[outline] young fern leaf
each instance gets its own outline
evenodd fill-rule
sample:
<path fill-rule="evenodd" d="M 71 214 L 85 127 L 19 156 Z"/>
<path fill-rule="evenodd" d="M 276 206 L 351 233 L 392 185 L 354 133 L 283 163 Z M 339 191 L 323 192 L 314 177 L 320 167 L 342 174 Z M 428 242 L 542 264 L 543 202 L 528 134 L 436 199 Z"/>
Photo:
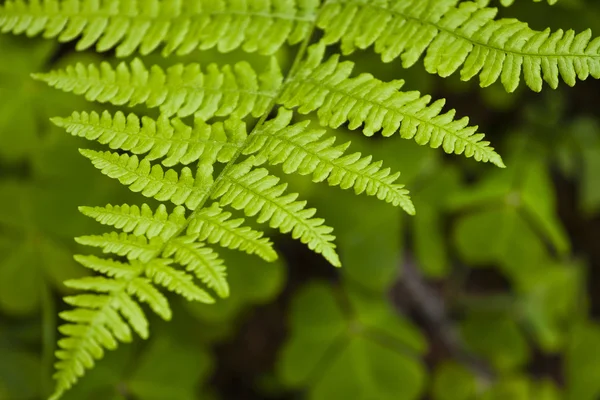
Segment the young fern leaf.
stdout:
<path fill-rule="evenodd" d="M 258 52 L 262 54 L 273 54 L 285 43 L 295 44 L 305 40 L 311 30 L 320 1 L 316 0 L 241 0 L 105 0 L 101 1 L 83 0 L 60 1 L 56 0 L 8 0 L 0 9 L 0 31 L 33 36 L 41 34 L 46 38 L 56 38 L 63 43 L 80 37 L 76 46 L 77 50 L 84 50 L 95 44 L 97 51 L 106 51 L 116 46 L 117 57 L 126 57 L 137 51 L 146 55 L 163 45 L 163 56 L 175 52 L 179 55 L 187 54 L 196 49 L 209 49 L 215 47 L 223 53 L 239 48 L 249 52 Z"/>
<path fill-rule="evenodd" d="M 420 145 L 428 144 L 433 148 L 442 147 L 446 153 L 464 154 L 479 161 L 489 161 L 500 167 L 504 167 L 501 157 L 489 146 L 489 142 L 483 141 L 484 135 L 477 132 L 477 127 L 468 125 L 469 121 L 467 116 L 455 121 L 455 110 L 441 114 L 445 100 L 438 100 L 430 104 L 431 96 L 421 96 L 418 91 L 405 92 L 399 91 L 405 81 L 383 82 L 366 73 L 350 79 L 354 64 L 350 61 L 340 62 L 338 54 L 323 63 L 324 45 L 318 45 L 311 48 L 309 59 L 287 87 L 279 101 L 286 107 L 291 108 L 299 107 L 298 111 L 303 114 L 318 110 L 318 116 L 321 123 L 335 129 L 348 121 L 350 129 L 356 129 L 364 124 L 363 133 L 369 136 L 382 129 L 382 136 L 390 136 L 399 131 L 401 138 L 413 139 Z"/>
<path fill-rule="evenodd" d="M 97 66 L 93 64 L 86 66 L 80 63 L 61 70 L 57 70 L 42 74 L 34 74 L 35 78 L 41 80 L 58 89 L 85 96 L 86 100 L 117 105 L 133 105 L 143 104 L 150 108 L 159 108 L 164 115 L 184 117 L 192 115 L 207 120 L 215 116 L 231 116 L 242 118 L 250 114 L 257 118 L 265 114 L 282 82 L 282 74 L 274 58 L 263 73 L 257 74 L 248 62 L 239 62 L 233 68 L 228 65 L 220 69 L 214 64 L 210 64 L 203 73 L 199 64 L 179 64 L 169 67 L 165 72 L 161 67 L 154 65 L 148 69 L 140 59 L 136 58 L 129 64 L 122 62 L 115 69 L 106 61 Z"/>
<path fill-rule="evenodd" d="M 273 165 L 282 164 L 283 170 L 286 174 L 297 173 L 304 175 L 312 174 L 314 183 L 326 180 L 332 186 L 339 186 L 343 189 L 353 188 L 356 194 L 365 193 L 383 200 L 396 206 L 400 205 L 405 211 L 412 215 L 416 211 L 404 186 L 395 183 L 400 173 L 391 174 L 390 169 L 381 169 L 382 162 L 371 163 L 372 157 L 361 157 L 360 153 L 344 155 L 351 142 L 334 146 L 335 136 L 321 141 L 326 130 L 307 128 L 311 121 L 305 121 L 291 126 L 293 112 L 282 108 L 276 118 L 267 122 L 251 136 L 248 145 L 244 150 L 244 155 L 255 154 L 255 165 L 260 165 L 266 162 Z"/>
<path fill-rule="evenodd" d="M 507 91 L 512 92 L 518 87 L 522 74 L 527 85 L 534 91 L 541 91 L 543 79 L 553 88 L 557 87 L 561 76 L 568 85 L 573 86 L 577 79 L 584 80 L 589 76 L 600 79 L 600 38 L 592 39 L 591 31 L 587 30 L 577 34 L 572 30 L 564 31 L 560 29 L 552 33 L 549 29 L 538 31 L 531 29 L 526 23 L 513 19 L 496 19 L 497 8 L 484 7 L 487 2 L 450 0 L 327 0 L 321 11 L 318 26 L 325 30 L 324 43 L 331 44 L 341 42 L 342 53 L 348 54 L 358 49 L 365 49 L 373 45 L 385 63 L 401 57 L 404 68 L 414 65 L 423 54 L 425 67 L 428 72 L 446 77 L 460 69 L 461 79 L 468 80 L 479 74 L 481 87 L 486 87 L 500 79 Z"/>

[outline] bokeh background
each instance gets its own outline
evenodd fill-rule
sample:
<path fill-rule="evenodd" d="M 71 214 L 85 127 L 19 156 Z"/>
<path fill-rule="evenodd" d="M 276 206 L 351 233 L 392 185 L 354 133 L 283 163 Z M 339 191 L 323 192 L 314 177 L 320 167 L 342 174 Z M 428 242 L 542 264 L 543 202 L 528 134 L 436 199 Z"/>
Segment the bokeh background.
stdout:
<path fill-rule="evenodd" d="M 341 140 L 352 140 L 354 150 L 372 154 L 402 174 L 401 181 L 411 190 L 418 214 L 414 217 L 369 198 L 291 176 L 291 188 L 301 192 L 335 230 L 344 268 L 335 269 L 292 238 L 271 233 L 281 257 L 272 265 L 241 253 L 226 253 L 232 297 L 211 306 L 191 304 L 174 297 L 173 321 L 151 320 L 152 334 L 148 341 L 138 340 L 106 355 L 64 399 L 69 400 L 226 400 L 291 399 L 440 400 L 597 400 L 600 394 L 600 257 L 600 82 L 591 80 L 537 94 L 524 87 L 509 96 L 499 84 L 481 90 L 475 81 L 463 83 L 456 76 L 446 79 L 426 74 L 421 63 L 405 71 L 399 63 L 383 64 L 370 51 L 353 55 L 360 72 L 369 72 L 384 80 L 406 78 L 407 88 L 447 99 L 447 107 L 471 118 L 502 155 L 508 168 L 503 170 L 397 138 L 366 138 L 342 128 L 334 133 Z M 52 391 L 52 373 L 59 311 L 66 308 L 60 297 L 69 293 L 61 281 L 87 273 L 71 257 L 88 249 L 79 248 L 72 237 L 103 232 L 103 228 L 77 212 L 77 206 L 149 202 L 99 173 L 77 152 L 77 148 L 94 146 L 53 127 L 48 118 L 99 109 L 79 97 L 61 93 L 31 79 L 30 74 L 78 62 L 113 60 L 113 54 L 76 53 L 70 44 L 0 35 L 0 400 L 33 400 L 45 398 Z M 594 0 L 562 0 L 555 7 L 519 0 L 500 14 L 529 22 L 535 28 L 590 28 L 600 35 L 600 4 Z M 244 58 L 259 66 L 267 61 L 259 55 L 204 53 L 166 60 L 156 56 L 146 58 L 163 65 L 190 61 L 228 63 Z M 294 49 L 284 49 L 277 55 L 283 66 L 289 64 Z"/>

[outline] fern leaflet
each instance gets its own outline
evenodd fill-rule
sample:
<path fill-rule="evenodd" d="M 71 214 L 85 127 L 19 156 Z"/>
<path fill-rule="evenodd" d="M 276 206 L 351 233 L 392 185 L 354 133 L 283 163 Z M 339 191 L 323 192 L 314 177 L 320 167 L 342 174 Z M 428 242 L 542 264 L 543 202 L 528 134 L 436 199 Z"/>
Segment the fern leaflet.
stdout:
<path fill-rule="evenodd" d="M 464 154 L 479 161 L 489 161 L 500 167 L 504 167 L 501 157 L 488 146 L 489 142 L 482 141 L 484 134 L 477 133 L 477 127 L 468 127 L 468 118 L 454 119 L 455 113 L 454 109 L 441 115 L 444 100 L 438 100 L 430 104 L 430 96 L 421 97 L 419 91 L 403 92 L 399 91 L 405 82 L 399 81 L 385 83 L 368 74 L 362 74 L 354 78 L 350 78 L 354 63 L 348 61 L 340 63 L 337 54 L 322 64 L 324 46 L 314 46 L 310 51 L 309 60 L 283 93 L 281 101 L 284 106 L 291 108 L 298 107 L 299 113 L 307 113 L 317 110 L 321 123 L 335 129 L 348 121 L 350 130 L 364 125 L 364 134 L 370 136 L 381 129 L 383 136 L 390 136 L 399 130 L 401 138 L 413 139 L 421 145 L 428 144 L 434 148 L 441 146 L 448 153 Z"/>
<path fill-rule="evenodd" d="M 224 298 L 229 296 L 229 287 L 226 278 L 224 262 L 218 258 L 217 254 L 209 248 L 200 243 L 197 236 L 190 236 L 186 237 L 181 237 L 169 243 L 164 252 L 167 257 L 175 255 L 175 261 L 185 266 L 188 271 L 193 273 L 204 283 L 209 287 L 215 290 L 220 297 Z"/>
<path fill-rule="evenodd" d="M 179 164 L 188 165 L 199 160 L 202 156 L 222 162 L 228 162 L 243 144 L 247 135 L 246 125 L 240 120 L 233 118 L 221 123 L 207 124 L 201 119 L 197 117 L 193 128 L 188 126 L 178 119 L 170 119 L 164 114 L 155 120 L 145 116 L 140 118 L 134 114 L 125 115 L 119 111 L 113 116 L 106 111 L 100 115 L 94 112 L 74 112 L 69 118 L 52 118 L 53 122 L 75 136 L 97 141 L 108 146 L 113 149 L 125 150 L 137 155 L 146 154 L 149 161 L 164 158 L 161 162 L 164 166 L 170 167 Z"/>
<path fill-rule="evenodd" d="M 234 219 L 230 218 L 232 214 L 221 209 L 217 203 L 213 203 L 210 207 L 206 207 L 196 213 L 190 221 L 187 231 L 187 235 L 196 235 L 199 242 L 218 243 L 222 246 L 234 250 L 238 249 L 249 254 L 255 254 L 267 261 L 273 261 L 277 259 L 277 255 L 270 240 L 263 237 L 263 233 L 242 225 L 244 221 L 242 218 Z"/>
<path fill-rule="evenodd" d="M 573 86 L 577 79 L 583 80 L 590 76 L 600 79 L 600 38 L 592 39 L 591 31 L 587 30 L 577 34 L 572 30 L 564 31 L 560 29 L 552 33 L 549 29 L 538 31 L 531 29 L 526 23 L 513 19 L 494 19 L 498 9 L 485 7 L 486 2 L 450 0 L 329 0 L 324 5 L 317 25 L 325 31 L 324 41 L 328 44 L 341 43 L 342 53 L 348 54 L 358 49 L 364 49 L 373 45 L 384 61 L 389 62 L 400 56 L 404 67 L 411 67 L 425 53 L 424 62 L 427 71 L 445 77 L 451 75 L 460 68 L 461 79 L 466 81 L 479 74 L 481 87 L 489 86 L 499 79 L 510 93 L 517 88 L 522 74 L 527 85 L 535 91 L 541 91 L 543 79 L 554 89 L 558 86 L 560 76 L 568 85 Z"/>
<path fill-rule="evenodd" d="M 281 108 L 278 117 L 266 123 L 252 135 L 244 154 L 256 154 L 255 165 L 259 165 L 267 161 L 273 165 L 281 164 L 285 173 L 298 173 L 302 175 L 312 174 L 314 183 L 326 180 L 332 186 L 339 186 L 344 189 L 354 188 L 356 194 L 366 193 L 397 206 L 401 205 L 407 213 L 414 214 L 415 210 L 413 205 L 404 186 L 394 183 L 400 175 L 399 173 L 391 174 L 390 169 L 381 169 L 382 162 L 371 163 L 372 156 L 362 158 L 360 152 L 343 156 L 350 144 L 350 142 L 334 147 L 335 137 L 319 141 L 326 131 L 322 129 L 308 129 L 309 120 L 291 126 L 293 112 Z"/>
<path fill-rule="evenodd" d="M 177 205 L 185 204 L 190 209 L 195 209 L 206 193 L 209 183 L 204 179 L 194 177 L 191 169 L 184 167 L 179 175 L 174 169 L 169 169 L 165 172 L 161 166 L 157 164 L 152 165 L 147 159 L 138 160 L 138 156 L 113 152 L 99 152 L 91 150 L 81 150 L 82 154 L 91 160 L 94 165 L 109 177 L 117 179 L 133 191 L 138 192 L 147 197 L 153 197 L 161 201 L 170 201 Z"/>
<path fill-rule="evenodd" d="M 254 159 L 249 157 L 245 162 L 239 164 L 223 175 L 223 179 L 215 187 L 212 199 L 219 199 L 221 206 L 230 206 L 238 210 L 244 210 L 245 214 L 249 216 L 259 215 L 257 219 L 259 223 L 269 222 L 270 226 L 279 230 L 283 233 L 291 232 L 294 239 L 298 239 L 307 245 L 312 250 L 323 255 L 334 266 L 342 266 L 332 241 L 336 238 L 331 235 L 332 228 L 323 225 L 324 219 L 313 218 L 316 209 L 305 209 L 306 201 L 297 201 L 298 194 L 293 193 L 284 195 L 287 184 L 279 184 L 280 179 L 268 173 L 265 168 L 253 169 Z"/>
<path fill-rule="evenodd" d="M 145 236 L 151 239 L 155 237 L 159 237 L 166 242 L 179 231 L 186 221 L 184 207 L 179 206 L 174 209 L 173 213 L 169 214 L 165 205 L 161 204 L 154 213 L 146 203 L 139 207 L 135 205 L 130 206 L 126 204 L 120 206 L 107 205 L 106 207 L 80 207 L 79 210 L 85 215 L 94 219 L 101 224 L 111 226 L 122 230 L 126 233 L 132 233 L 136 236 Z"/>
<path fill-rule="evenodd" d="M 112 232 L 101 235 L 85 236 L 76 238 L 77 243 L 84 245 L 101 248 L 106 253 L 113 253 L 134 260 L 139 260 L 145 262 L 152 260 L 155 253 L 161 249 L 162 243 L 159 238 L 154 238 L 149 240 L 144 236 L 137 236 L 125 233 Z"/>
<path fill-rule="evenodd" d="M 194 282 L 192 276 L 185 273 L 170 266 L 172 260 L 164 259 L 154 259 L 146 265 L 146 274 L 155 284 L 160 285 L 175 293 L 179 294 L 187 299 L 191 301 L 198 301 L 206 303 L 210 303 L 214 302 L 213 298 L 205 291 L 197 286 Z"/>
<path fill-rule="evenodd" d="M 320 2 L 316 0 L 268 0 L 264 1 L 248 0 L 237 1 L 233 0 L 105 0 L 101 1 L 83 0 L 60 1 L 56 0 L 8 0 L 0 10 L 0 29 L 4 32 L 34 36 L 41 34 L 47 38 L 57 37 L 61 43 L 79 38 L 76 49 L 83 50 L 95 44 L 97 51 L 105 51 L 115 47 L 117 56 L 126 57 L 138 50 L 141 54 L 149 54 L 163 44 L 163 54 L 168 55 L 175 52 L 179 55 L 187 54 L 196 49 L 206 50 L 215 47 L 222 52 L 228 52 L 240 47 L 246 51 L 272 54 L 287 42 L 293 45 L 305 40 L 310 31 Z"/>
<path fill-rule="evenodd" d="M 34 74 L 35 78 L 46 82 L 52 87 L 77 94 L 84 95 L 87 100 L 116 105 L 126 105 L 131 106 L 143 104 L 150 108 L 159 107 L 160 111 L 167 116 L 175 115 L 182 117 L 193 115 L 206 120 L 216 116 L 233 116 L 241 118 L 251 114 L 257 118 L 265 114 L 282 81 L 281 71 L 274 59 L 263 73 L 257 74 L 248 62 L 239 62 L 232 68 L 228 65 L 220 69 L 216 64 L 210 64 L 202 74 L 199 64 L 177 64 L 164 71 L 161 67 L 154 65 L 149 69 L 137 57 L 129 64 L 122 62 L 115 69 L 107 62 L 102 62 L 99 67 L 93 64 L 85 66 L 81 63 L 44 74 Z"/>

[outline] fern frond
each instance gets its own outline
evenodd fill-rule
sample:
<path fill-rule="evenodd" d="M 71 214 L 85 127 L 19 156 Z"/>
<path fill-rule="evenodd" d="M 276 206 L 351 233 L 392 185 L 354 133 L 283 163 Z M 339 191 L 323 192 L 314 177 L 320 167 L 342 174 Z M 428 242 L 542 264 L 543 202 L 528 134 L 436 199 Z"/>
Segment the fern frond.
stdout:
<path fill-rule="evenodd" d="M 383 82 L 366 73 L 350 79 L 354 64 L 350 61 L 340 62 L 337 54 L 322 64 L 324 46 L 318 45 L 311 48 L 309 58 L 302 69 L 287 87 L 280 100 L 285 107 L 292 108 L 298 107 L 299 113 L 307 113 L 317 110 L 320 123 L 335 129 L 348 121 L 350 129 L 356 129 L 364 124 L 363 133 L 369 136 L 382 129 L 382 136 L 390 136 L 399 130 L 400 136 L 406 139 L 413 139 L 420 145 L 428 144 L 433 148 L 442 147 L 446 153 L 462 154 L 480 161 L 489 161 L 500 167 L 504 167 L 501 157 L 489 146 L 489 142 L 483 141 L 484 135 L 477 132 L 478 126 L 468 126 L 469 120 L 466 116 L 456 121 L 454 109 L 442 114 L 444 100 L 431 101 L 431 96 L 421 96 L 418 91 L 404 92 L 400 91 L 405 81 Z"/>
<path fill-rule="evenodd" d="M 316 209 L 305 209 L 306 201 L 296 201 L 298 193 L 284 194 L 287 184 L 279 184 L 280 179 L 269 174 L 265 168 L 253 169 L 254 160 L 252 156 L 243 162 L 234 166 L 216 185 L 212 198 L 219 201 L 222 206 L 230 206 L 238 210 L 243 210 L 246 215 L 250 217 L 257 215 L 258 223 L 264 223 L 268 221 L 271 227 L 285 233 L 292 232 L 292 237 L 299 240 L 308 245 L 310 249 L 321 254 L 334 266 L 341 266 L 333 241 L 335 237 L 330 234 L 333 228 L 323 225 L 324 220 L 312 217 L 316 214 Z"/>
<path fill-rule="evenodd" d="M 215 290 L 220 297 L 225 298 L 229 296 L 229 286 L 227 281 L 224 263 L 213 250 L 205 246 L 197 241 L 197 236 L 179 237 L 170 242 L 166 248 L 164 254 L 165 257 L 170 257 L 174 255 L 175 261 L 185 266 L 188 271 L 193 273 L 204 283 L 209 287 Z"/>
<path fill-rule="evenodd" d="M 382 169 L 382 162 L 371 162 L 372 157 L 362 157 L 360 153 L 344 155 L 351 142 L 335 146 L 335 136 L 321 140 L 326 131 L 322 129 L 313 129 L 307 128 L 311 121 L 305 121 L 291 126 L 293 112 L 282 108 L 276 118 L 267 122 L 252 134 L 247 145 L 244 149 L 244 154 L 255 154 L 255 165 L 259 165 L 265 162 L 275 165 L 282 164 L 283 171 L 288 174 L 297 173 L 304 175 L 312 174 L 314 183 L 326 180 L 332 186 L 339 186 L 343 189 L 353 188 L 356 194 L 365 193 L 383 200 L 396 206 L 400 205 L 410 214 L 414 214 L 415 210 L 407 191 L 404 186 L 396 183 L 400 173 L 391 174 L 390 169 Z"/>
<path fill-rule="evenodd" d="M 197 117 L 193 129 L 177 119 L 170 119 L 163 114 L 157 121 L 145 116 L 140 119 L 134 114 L 126 115 L 119 111 L 113 116 L 106 110 L 101 116 L 95 112 L 74 112 L 70 117 L 51 119 L 55 124 L 75 136 L 97 141 L 102 144 L 108 145 L 111 149 L 129 151 L 134 154 L 139 155 L 148 153 L 146 158 L 151 161 L 165 157 L 161 163 L 168 167 L 178 164 L 186 165 L 198 161 L 201 157 L 225 163 L 229 161 L 246 140 L 247 135 L 246 126 L 241 120 L 229 119 L 224 122 L 219 122 L 209 125 Z"/>
<path fill-rule="evenodd" d="M 91 150 L 80 150 L 81 154 L 90 159 L 95 167 L 99 169 L 104 174 L 112 178 L 118 179 L 121 183 L 127 186 L 134 192 L 138 192 L 147 197 L 152 197 L 160 201 L 170 201 L 176 205 L 185 204 L 190 210 L 194 210 L 203 199 L 212 180 L 212 167 L 208 173 L 195 178 L 188 167 L 184 167 L 179 175 L 174 169 L 169 169 L 165 172 L 161 166 L 157 164 L 153 165 L 146 159 L 139 160 L 137 156 L 110 152 L 99 152 Z"/>
<path fill-rule="evenodd" d="M 325 3 L 318 21 L 319 27 L 325 30 L 324 43 L 331 44 L 341 42 L 342 53 L 348 54 L 358 49 L 365 49 L 373 45 L 385 63 L 401 57 L 403 66 L 407 68 L 415 64 L 424 53 L 424 65 L 428 72 L 446 77 L 460 69 L 461 79 L 468 80 L 479 74 L 481 87 L 486 87 L 500 79 L 507 91 L 512 92 L 517 88 L 522 74 L 527 85 L 534 91 L 541 91 L 543 79 L 554 89 L 558 86 L 560 76 L 568 85 L 573 86 L 577 79 L 584 80 L 589 76 L 600 79 L 600 38 L 592 39 L 591 31 L 587 30 L 577 34 L 572 30 L 564 31 L 560 29 L 552 33 L 549 29 L 538 31 L 531 29 L 526 23 L 513 19 L 496 19 L 497 8 L 484 7 L 487 2 L 448 0 L 330 0 Z"/>
<path fill-rule="evenodd" d="M 273 261 L 278 258 L 271 241 L 265 237 L 263 232 L 256 231 L 241 224 L 245 221 L 241 218 L 235 219 L 231 219 L 231 213 L 223 211 L 218 205 L 218 203 L 214 203 L 209 207 L 203 208 L 194 215 L 190 222 L 186 233 L 191 236 L 197 236 L 198 242 L 207 242 L 213 244 L 217 243 L 222 246 L 234 250 L 238 249 L 249 254 L 255 254 L 267 261 Z"/>
<path fill-rule="evenodd" d="M 37 78 L 58 89 L 85 96 L 86 100 L 117 105 L 130 105 L 144 104 L 150 108 L 159 108 L 163 115 L 184 117 L 193 115 L 206 121 L 214 116 L 230 116 L 242 118 L 250 114 L 258 118 L 266 112 L 282 82 L 282 74 L 276 61 L 273 57 L 269 66 L 262 74 L 257 74 L 248 62 L 239 62 L 232 67 L 227 65 L 220 69 L 216 64 L 210 64 L 203 74 L 199 64 L 178 64 L 170 67 L 165 71 L 155 64 L 149 69 L 137 58 L 130 63 L 121 62 L 115 69 L 107 62 L 85 66 L 80 63 L 46 73 L 33 75 Z"/>
<path fill-rule="evenodd" d="M 185 207 L 178 206 L 169 214 L 164 204 L 159 205 L 155 212 L 145 203 L 140 207 L 133 205 L 112 206 L 110 204 L 105 207 L 80 207 L 79 210 L 85 215 L 94 219 L 101 224 L 111 226 L 122 230 L 126 233 L 131 233 L 136 236 L 145 236 L 151 239 L 155 237 L 160 237 L 165 243 L 186 225 Z"/>
<path fill-rule="evenodd" d="M 163 244 L 162 240 L 157 237 L 149 240 L 144 236 L 137 236 L 125 233 L 112 232 L 101 235 L 82 236 L 75 239 L 80 244 L 100 248 L 106 253 L 111 253 L 126 257 L 131 260 L 139 260 L 143 262 L 147 262 L 153 258 L 156 252 L 160 250 Z"/>
<path fill-rule="evenodd" d="M 231 0 L 105 0 L 101 1 L 81 0 L 62 1 L 56 0 L 7 0 L 4 6 L 0 6 L 0 28 L 2 32 L 24 33 L 30 37 L 42 34 L 46 38 L 56 38 L 63 43 L 80 37 L 75 48 L 83 50 L 95 44 L 98 51 L 104 51 L 116 47 L 117 57 L 125 57 L 138 50 L 141 54 L 148 54 L 163 44 L 163 56 L 175 52 L 179 55 L 187 54 L 196 49 L 209 49 L 215 47 L 222 52 L 228 52 L 240 47 L 247 52 L 258 52 L 262 54 L 273 54 L 285 43 L 295 44 L 305 39 L 310 31 L 320 2 L 316 0 L 267 0 L 259 1 L 245 0 L 241 1 Z"/>
<path fill-rule="evenodd" d="M 214 303 L 214 299 L 204 290 L 199 287 L 195 284 L 192 276 L 174 268 L 170 264 L 173 260 L 165 259 L 154 259 L 146 265 L 146 274 L 155 284 L 160 285 L 173 292 L 182 296 L 188 300 L 210 304 Z"/>

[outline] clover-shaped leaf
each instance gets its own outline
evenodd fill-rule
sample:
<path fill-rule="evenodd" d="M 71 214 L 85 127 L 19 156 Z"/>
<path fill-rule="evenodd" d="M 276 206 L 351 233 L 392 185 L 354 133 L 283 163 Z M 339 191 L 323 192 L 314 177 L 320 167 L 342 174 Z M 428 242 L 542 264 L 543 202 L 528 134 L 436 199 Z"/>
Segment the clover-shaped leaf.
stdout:
<path fill-rule="evenodd" d="M 390 309 L 388 305 L 381 306 L 381 299 L 374 299 L 364 295 L 349 294 L 332 291 L 326 284 L 316 283 L 305 287 L 293 301 L 290 324 L 290 337 L 281 354 L 278 366 L 279 375 L 285 384 L 292 387 L 307 386 L 310 399 L 350 398 L 357 399 L 417 399 L 422 392 L 425 378 L 425 369 L 419 358 L 425 347 L 422 337 L 409 323 Z"/>

